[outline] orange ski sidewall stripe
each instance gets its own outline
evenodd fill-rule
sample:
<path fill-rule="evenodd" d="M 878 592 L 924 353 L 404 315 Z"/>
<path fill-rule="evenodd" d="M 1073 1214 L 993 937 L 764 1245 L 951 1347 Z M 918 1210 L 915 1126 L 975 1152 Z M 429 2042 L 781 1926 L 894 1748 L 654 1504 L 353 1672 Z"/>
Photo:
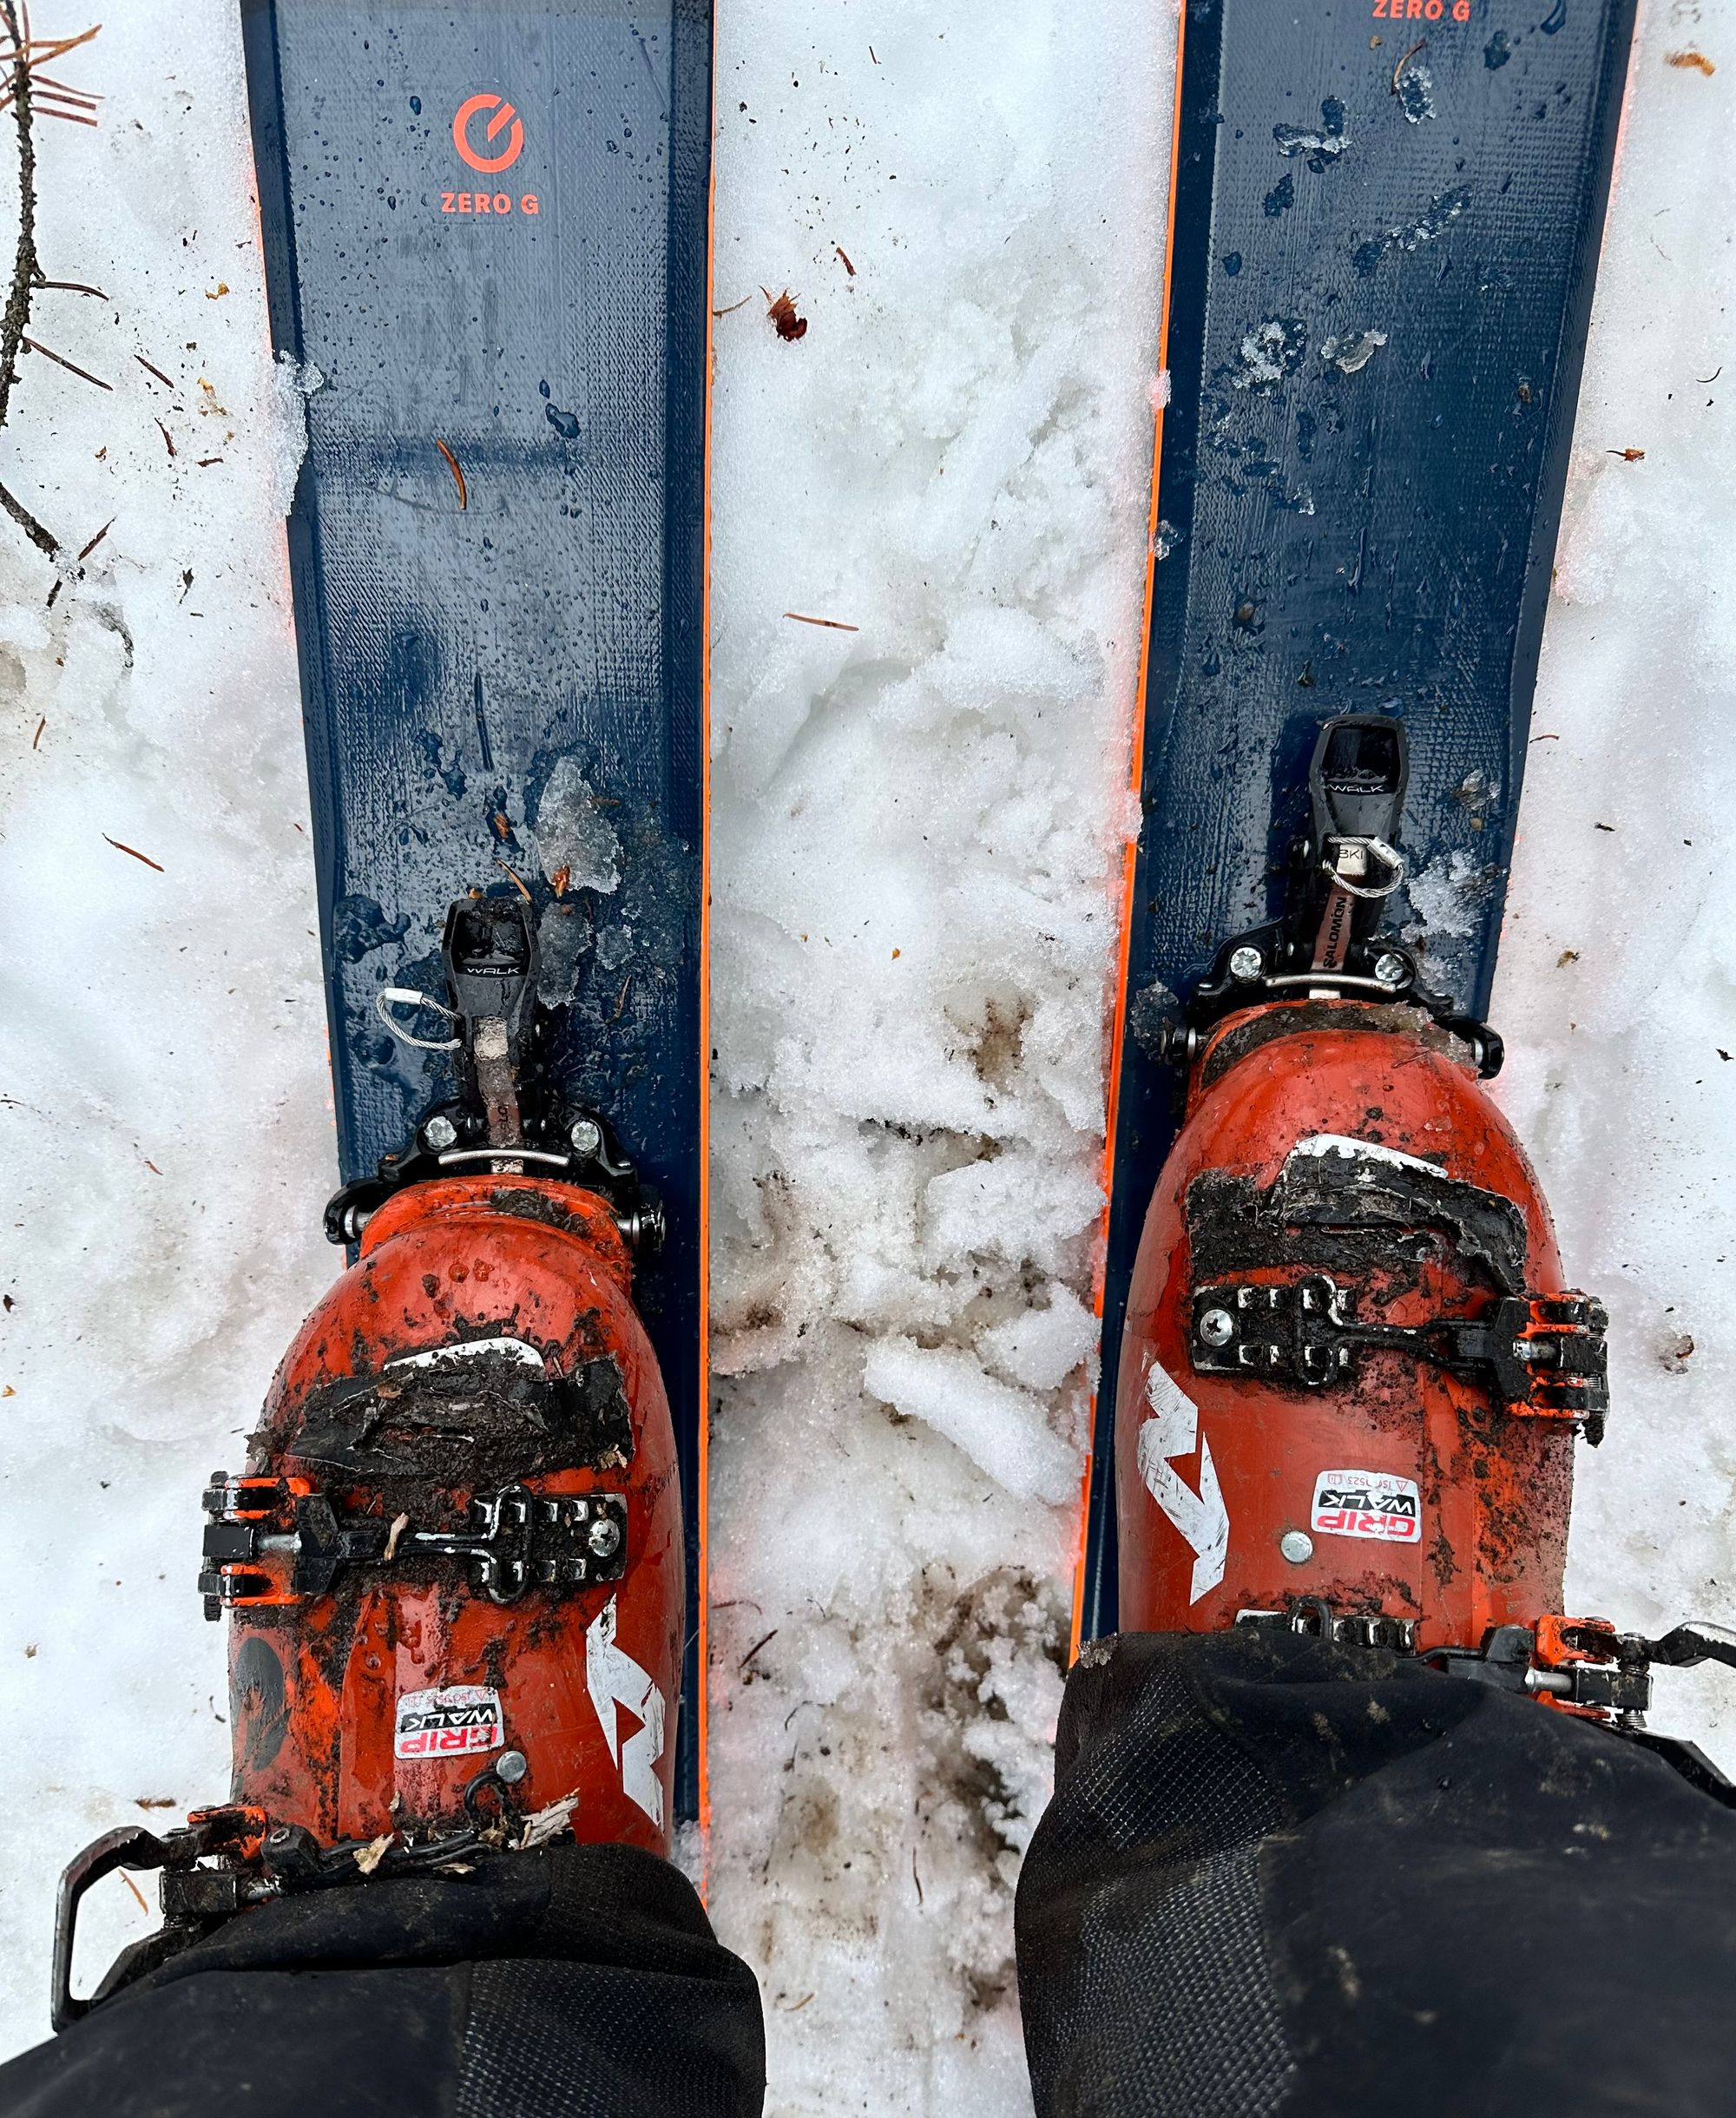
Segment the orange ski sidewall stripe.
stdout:
<path fill-rule="evenodd" d="M 716 176 L 716 14 L 712 15 L 711 110 L 708 121 L 705 364 L 704 381 L 701 625 L 701 896 L 700 932 L 700 1035 L 698 1314 L 699 1331 L 696 1493 L 698 1513 L 697 1612 L 696 1755 L 701 1896 L 708 1882 L 710 1810 L 708 1763 L 708 1687 L 709 1252 L 709 1191 L 711 812 L 710 726 L 711 712 L 712 440 Z"/>
<path fill-rule="evenodd" d="M 1123 848 L 1121 902 L 1114 1008 L 1107 1023 L 1108 1067 L 1105 1139 L 1102 1168 L 1104 1197 L 1092 1306 L 1100 1326 L 1100 1365 L 1112 1358 L 1111 1350 L 1101 1345 L 1121 1068 L 1121 1025 L 1125 1019 L 1138 845 L 1135 839 Z M 1129 745 L 1129 787 L 1137 801 L 1141 783 L 1165 405 L 1161 399 L 1154 407 L 1152 464 L 1141 634 Z M 1172 93 L 1172 126 L 1158 352 L 1159 386 L 1167 391 L 1170 300 L 1187 29 L 1187 0 L 1179 0 Z M 1081 1644 L 1090 1498 L 1094 1477 L 1097 1391 L 1092 1392 L 1078 1511 L 1069 1660 L 1075 1659 Z"/>

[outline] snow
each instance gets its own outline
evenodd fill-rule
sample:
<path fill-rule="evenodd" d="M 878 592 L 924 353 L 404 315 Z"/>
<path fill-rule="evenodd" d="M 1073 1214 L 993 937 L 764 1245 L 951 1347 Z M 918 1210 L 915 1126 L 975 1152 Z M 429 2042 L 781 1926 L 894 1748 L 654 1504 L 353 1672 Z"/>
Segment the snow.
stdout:
<path fill-rule="evenodd" d="M 1108 0 L 990 10 L 748 0 L 720 11 L 717 307 L 753 298 L 718 321 L 714 424 L 714 1347 L 724 1380 L 714 1428 L 711 1903 L 720 1930 L 761 1974 L 777 2112 L 1005 2112 L 1028 2103 L 1010 1965 L 1014 1865 L 1043 1802 L 1066 1641 L 1092 1335 L 1083 1305 L 1101 1208 L 1102 1016 L 1128 803 L 1126 746 L 1140 645 L 1174 16 Z M 791 287 L 811 329 L 792 346 L 767 330 L 758 289 Z M 849 1674 L 817 1688 L 809 1642 L 818 1627 Z M 859 626 L 850 635 L 787 620 L 790 610 Z"/>
<path fill-rule="evenodd" d="M 1736 623 L 1726 559 L 1736 525 L 1736 365 L 1727 366 L 1736 296 L 1736 181 L 1726 149 L 1736 107 L 1736 49 L 1727 13 L 1697 0 L 1648 1 L 1625 123 L 1557 565 L 1494 1011 L 1509 1051 L 1500 1091 L 1550 1195 L 1568 1272 L 1609 1306 L 1613 1411 L 1606 1443 L 1579 1456 L 1568 1588 L 1575 1604 L 1653 1630 L 1690 1613 L 1728 1624 L 1736 1608 L 1736 749 L 1731 716 Z M 1693 1736 L 1736 1772 L 1736 1688 L 1708 1670 L 1660 1675 L 1654 1725 Z M 1699 49 L 1719 70 L 1668 62 Z"/>
<path fill-rule="evenodd" d="M 1028 2107 L 1010 1970 L 1011 1882 L 1045 1793 L 1074 1562 L 1073 1501 L 1093 1352 L 1088 1281 L 1101 1200 L 1102 1049 L 1143 578 L 1173 10 L 1108 0 L 936 10 L 906 0 L 729 0 L 720 25 L 714 484 L 714 1699 L 708 1897 L 720 1930 L 762 1977 L 776 2113 L 1003 2114 Z M 43 253 L 49 272 L 106 291 L 39 297 L 39 334 L 113 391 L 29 358 L 0 467 L 75 549 L 114 521 L 49 610 L 44 562 L 0 523 L 0 875 L 11 915 L 0 1041 L 0 1163 L 8 1210 L 0 1321 L 0 1669 L 15 1740 L 0 1853 L 0 2034 L 10 2049 L 42 2034 L 52 1879 L 69 1852 L 116 1822 L 167 1820 L 227 1785 L 221 1644 L 192 1595 L 197 1490 L 247 1430 L 277 1357 L 334 1267 L 317 1224 L 333 1165 L 299 721 L 280 517 L 299 449 L 299 377 L 268 358 L 232 0 L 137 0 L 60 71 L 108 95 L 100 128 L 46 128 Z M 1616 1407 L 1603 1449 L 1581 1454 L 1572 1595 L 1638 1626 L 1732 1616 L 1733 1342 L 1736 757 L 1727 740 L 1735 448 L 1717 372 L 1730 328 L 1733 45 L 1710 5 L 1648 0 L 1604 262 L 1495 1013 L 1510 1052 L 1500 1089 L 1553 1196 L 1569 1273 L 1611 1303 Z M 1730 1681 L 1680 1674 L 1660 1717 L 1736 1766 Z M 149 1924 L 119 1885 L 101 1894 L 89 1967 Z M 808 332 L 782 342 L 760 289 L 792 292 Z M 1443 933 L 1475 874 L 1432 879 Z M 62 0 L 38 0 L 38 32 L 84 28 Z M 615 850 L 588 840 L 568 850 L 602 880 Z M 1666 63 L 1697 43 L 1719 71 Z"/>

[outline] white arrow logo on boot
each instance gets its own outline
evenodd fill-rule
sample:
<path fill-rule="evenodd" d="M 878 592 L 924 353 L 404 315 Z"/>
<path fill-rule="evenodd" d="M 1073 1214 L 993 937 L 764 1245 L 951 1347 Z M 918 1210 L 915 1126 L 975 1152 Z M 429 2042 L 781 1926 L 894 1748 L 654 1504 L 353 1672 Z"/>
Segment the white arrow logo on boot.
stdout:
<path fill-rule="evenodd" d="M 654 1766 L 664 1749 L 665 1701 L 651 1677 L 615 1641 L 617 1617 L 615 1599 L 612 1596 L 587 1631 L 587 1685 L 612 1756 L 617 1762 L 625 1793 L 661 1828 L 663 1821 L 663 1793 Z M 643 1724 L 621 1743 L 618 1738 L 617 1709 L 623 1707 Z"/>
<path fill-rule="evenodd" d="M 1152 1361 L 1145 1391 L 1154 1416 L 1142 1422 L 1138 1434 L 1137 1459 L 1141 1477 L 1155 1501 L 1195 1555 L 1191 1582 L 1190 1605 L 1221 1582 L 1226 1566 L 1229 1521 L 1208 1443 L 1200 1435 L 1197 1408 L 1156 1360 Z M 1199 1455 L 1199 1491 L 1190 1490 L 1174 1468 L 1172 1459 L 1191 1456 L 1197 1447 Z"/>

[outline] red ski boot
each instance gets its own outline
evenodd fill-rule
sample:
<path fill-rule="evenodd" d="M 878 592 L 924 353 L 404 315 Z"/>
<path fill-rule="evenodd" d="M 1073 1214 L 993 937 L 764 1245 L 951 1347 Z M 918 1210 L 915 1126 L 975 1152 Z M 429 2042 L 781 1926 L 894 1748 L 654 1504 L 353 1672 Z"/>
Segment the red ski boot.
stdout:
<path fill-rule="evenodd" d="M 96 1876 L 115 1866 L 162 1866 L 166 1928 L 110 1972 L 108 1990 L 242 1906 L 290 1891 L 375 1874 L 447 1869 L 566 1835 L 667 1852 L 684 1614 L 681 1506 L 672 1420 L 654 1354 L 631 1302 L 631 1243 L 658 1233 L 658 1219 L 595 1114 L 537 1108 L 535 941 L 517 901 L 480 897 L 453 907 L 445 949 L 460 1095 L 424 1119 L 414 1148 L 332 1201 L 327 1226 L 360 1252 L 297 1337 L 273 1383 L 242 1475 L 213 1478 L 201 1586 L 208 1617 L 231 1613 L 232 1800 L 164 1838 L 131 1829 L 97 1842 L 63 1878 L 56 1971 L 56 2027 L 85 2011 L 69 1987 L 76 1903 Z M 430 1006 L 420 996 L 388 991 L 385 1003 Z"/>
<path fill-rule="evenodd" d="M 1603 1310 L 1564 1284 L 1550 1217 L 1522 1148 L 1481 1084 L 1500 1062 L 1499 1041 L 1424 988 L 1413 953 L 1375 927 L 1404 871 L 1393 847 L 1406 773 L 1403 727 L 1385 719 L 1345 718 L 1323 729 L 1310 775 L 1313 814 L 1289 918 L 1227 944 L 1169 1048 L 1188 1068 L 1187 1117 L 1149 1207 L 1132 1286 L 1120 1368 L 1117 1437 L 1121 1623 L 1131 1629 L 1191 1630 L 1268 1622 L 1419 1654 L 1601 1716 L 1638 1711 L 1647 1686 L 1637 1648 L 1601 1621 L 1561 1615 L 1575 1434 L 1600 1438 L 1607 1405 Z"/>

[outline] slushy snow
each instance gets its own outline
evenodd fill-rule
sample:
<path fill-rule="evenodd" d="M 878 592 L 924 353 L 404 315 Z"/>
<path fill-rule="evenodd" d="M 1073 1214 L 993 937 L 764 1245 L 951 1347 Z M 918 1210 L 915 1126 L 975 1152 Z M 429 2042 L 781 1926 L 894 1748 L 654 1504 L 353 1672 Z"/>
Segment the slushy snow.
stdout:
<path fill-rule="evenodd" d="M 916 0 L 734 0 L 720 8 L 714 433 L 713 1828 L 708 1902 L 723 1937 L 754 1965 L 778 2114 L 975 2115 L 1028 2109 L 1010 1961 L 1017 1862 L 1048 1792 L 1095 1359 L 1089 1295 L 1100 1215 L 1107 999 L 1141 637 L 1174 11 L 1131 0 L 1025 0 L 938 15 Z M 43 2033 L 54 1876 L 84 1841 L 119 1822 L 169 1822 L 227 1785 L 220 1629 L 202 1626 L 193 1591 L 198 1491 L 213 1465 L 233 1464 L 282 1349 L 335 1269 L 318 1227 L 335 1167 L 282 515 L 318 377 L 276 365 L 268 353 L 233 0 L 137 0 L 62 67 L 103 94 L 102 125 L 43 127 L 43 251 L 49 274 L 101 287 L 38 297 L 38 335 L 112 385 L 27 358 L 0 470 L 75 549 L 110 524 L 49 608 L 53 575 L 0 523 L 0 876 L 11 924 L 0 1025 L 0 1667 L 12 1746 L 0 1819 L 0 2003 L 6 2049 Z M 1542 1168 L 1571 1276 L 1610 1300 L 1615 1398 L 1608 1440 L 1581 1456 L 1571 1591 L 1577 1606 L 1657 1628 L 1690 1615 L 1728 1621 L 1735 1560 L 1731 1193 L 1736 1067 L 1736 766 L 1727 730 L 1735 622 L 1720 562 L 1736 524 L 1736 449 L 1720 378 L 1733 282 L 1736 59 L 1712 8 L 1651 0 L 1636 52 L 1538 704 L 1496 1016 L 1510 1059 L 1500 1089 Z M 1736 1695 L 1726 1678 L 1660 1683 L 1659 1724 L 1736 1763 Z M 82 1981 L 152 1923 L 117 1882 L 95 1900 Z M 794 343 L 776 335 L 760 290 L 789 289 L 809 323 Z M 1439 932 L 1475 877 L 1438 877 Z M 1717 63 L 1712 76 L 1667 56 L 1693 40 Z M 88 26 L 39 0 L 39 34 Z M 1338 155 L 1348 141 L 1298 135 L 1295 154 Z M 569 848 L 600 879 L 613 849 Z"/>

